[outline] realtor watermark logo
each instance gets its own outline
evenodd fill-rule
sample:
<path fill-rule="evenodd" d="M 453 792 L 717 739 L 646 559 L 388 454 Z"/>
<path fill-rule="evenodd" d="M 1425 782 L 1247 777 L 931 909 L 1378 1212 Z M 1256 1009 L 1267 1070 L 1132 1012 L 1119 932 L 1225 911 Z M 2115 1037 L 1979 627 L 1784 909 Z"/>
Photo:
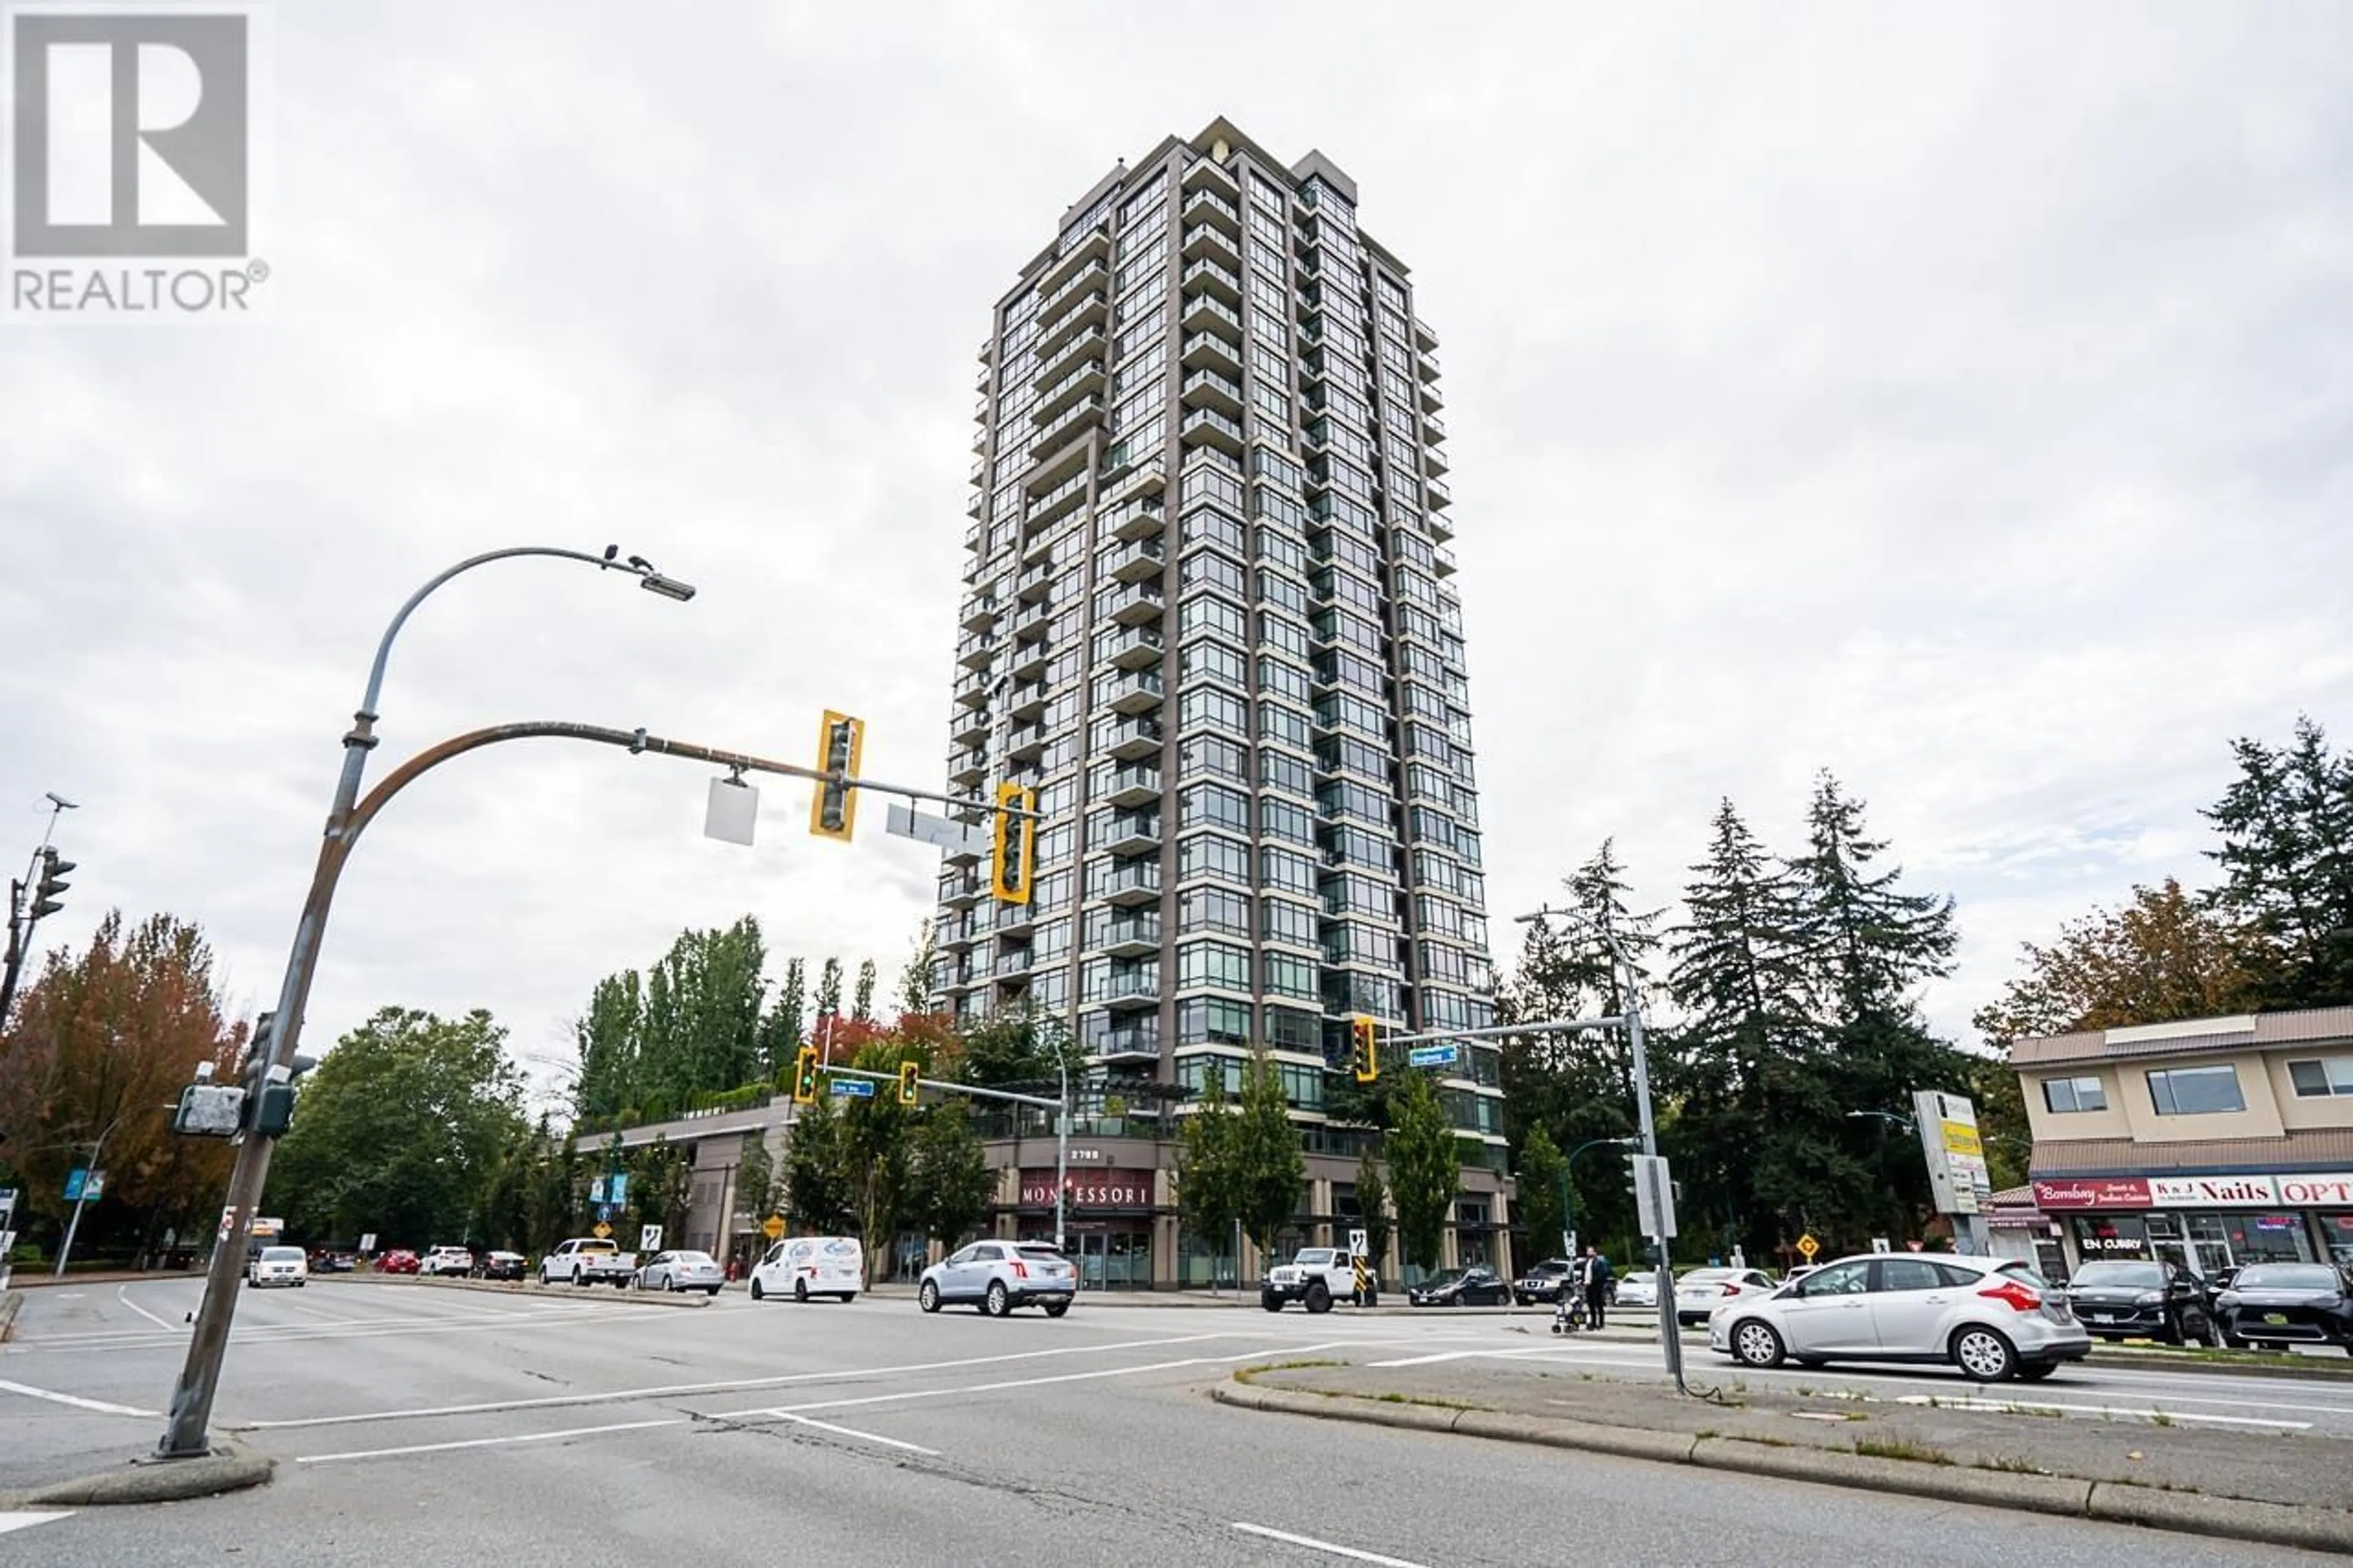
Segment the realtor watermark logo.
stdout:
<path fill-rule="evenodd" d="M 0 0 L 1 78 L 8 100 L 5 320 L 14 324 L 226 320 L 250 317 L 265 307 L 271 270 L 256 250 L 258 8 L 229 4 L 140 5 Z"/>

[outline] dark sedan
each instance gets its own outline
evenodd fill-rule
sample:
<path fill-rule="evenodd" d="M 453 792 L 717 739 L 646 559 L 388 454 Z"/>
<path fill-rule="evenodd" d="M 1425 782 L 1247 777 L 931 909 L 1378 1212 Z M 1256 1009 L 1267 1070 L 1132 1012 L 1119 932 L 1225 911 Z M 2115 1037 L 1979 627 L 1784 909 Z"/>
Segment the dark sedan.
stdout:
<path fill-rule="evenodd" d="M 476 1262 L 473 1272 L 476 1278 L 490 1280 L 522 1280 L 528 1270 L 528 1259 L 522 1254 L 500 1249 L 485 1252 Z"/>
<path fill-rule="evenodd" d="M 1504 1305 L 1511 1301 L 1511 1287 L 1485 1267 L 1445 1270 L 1407 1293 L 1409 1304 L 1418 1307 Z"/>
<path fill-rule="evenodd" d="M 2110 1258 L 2085 1262 L 2068 1281 L 2064 1294 L 2076 1319 L 2092 1333 L 2110 1342 L 2134 1336 L 2172 1344 L 2194 1342 L 2218 1346 L 2222 1342 L 2203 1287 L 2195 1276 L 2170 1261 Z"/>
<path fill-rule="evenodd" d="M 1547 1259 L 1536 1263 L 1514 1283 L 1514 1293 L 1517 1304 L 1525 1306 L 1542 1302 L 1557 1302 L 1564 1287 L 1573 1275 L 1573 1266 L 1567 1259 Z"/>
<path fill-rule="evenodd" d="M 2246 1265 L 2216 1300 L 2221 1329 L 2229 1342 L 2286 1350 L 2299 1343 L 2334 1344 L 2353 1355 L 2353 1271 L 2324 1263 L 2260 1263 Z"/>

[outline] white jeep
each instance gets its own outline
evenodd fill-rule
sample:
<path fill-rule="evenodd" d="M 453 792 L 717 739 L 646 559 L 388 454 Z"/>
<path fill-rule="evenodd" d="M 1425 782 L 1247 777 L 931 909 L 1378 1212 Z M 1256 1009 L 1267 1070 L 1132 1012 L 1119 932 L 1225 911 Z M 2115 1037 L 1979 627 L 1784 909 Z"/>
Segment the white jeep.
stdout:
<path fill-rule="evenodd" d="M 1299 1300 L 1311 1314 L 1327 1311 L 1335 1300 L 1355 1300 L 1355 1280 L 1352 1257 L 1345 1248 L 1309 1247 L 1300 1249 L 1290 1262 L 1271 1268 L 1261 1284 L 1261 1301 L 1266 1311 L 1280 1311 L 1288 1301 Z M 1368 1277 L 1368 1291 L 1364 1305 L 1377 1304 L 1377 1277 Z"/>

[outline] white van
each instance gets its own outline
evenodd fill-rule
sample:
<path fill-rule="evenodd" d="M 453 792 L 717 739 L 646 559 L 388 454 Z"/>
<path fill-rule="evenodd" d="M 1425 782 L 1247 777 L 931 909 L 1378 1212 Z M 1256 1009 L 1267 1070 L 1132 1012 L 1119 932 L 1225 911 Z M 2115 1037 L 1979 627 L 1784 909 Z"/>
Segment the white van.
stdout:
<path fill-rule="evenodd" d="M 862 1247 L 857 1239 L 846 1237 L 792 1237 L 776 1242 L 753 1268 L 749 1293 L 755 1301 L 776 1294 L 789 1294 L 797 1300 L 805 1301 L 814 1295 L 831 1295 L 845 1302 L 852 1301 L 863 1284 Z"/>

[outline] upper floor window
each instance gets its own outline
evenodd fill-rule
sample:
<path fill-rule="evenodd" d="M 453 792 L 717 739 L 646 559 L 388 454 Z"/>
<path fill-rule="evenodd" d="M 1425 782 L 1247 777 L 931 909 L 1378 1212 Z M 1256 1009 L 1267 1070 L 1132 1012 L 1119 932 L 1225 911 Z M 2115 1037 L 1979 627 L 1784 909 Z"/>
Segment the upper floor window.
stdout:
<path fill-rule="evenodd" d="M 2154 1109 L 2158 1115 L 2182 1115 L 2242 1111 L 2245 1105 L 2235 1066 L 2224 1065 L 2149 1070 L 2147 1075 Z"/>
<path fill-rule="evenodd" d="M 2103 1082 L 2096 1075 L 2043 1080 L 2042 1090 L 2047 1109 L 2057 1113 L 2105 1110 L 2108 1108 Z"/>
<path fill-rule="evenodd" d="M 2288 1070 L 2295 1093 L 2299 1098 L 2315 1098 L 2333 1096 L 2353 1096 L 2353 1055 L 2288 1062 Z"/>

